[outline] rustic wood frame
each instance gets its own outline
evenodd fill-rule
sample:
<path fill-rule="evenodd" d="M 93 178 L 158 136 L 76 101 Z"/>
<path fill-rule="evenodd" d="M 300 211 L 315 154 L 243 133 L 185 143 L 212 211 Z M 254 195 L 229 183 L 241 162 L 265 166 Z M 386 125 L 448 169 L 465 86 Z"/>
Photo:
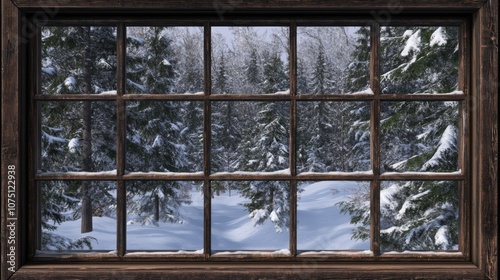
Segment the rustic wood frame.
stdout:
<path fill-rule="evenodd" d="M 96 0 L 87 1 L 73 0 L 3 0 L 2 5 L 2 171 L 2 264 L 1 279 L 16 278 L 38 279 L 45 278 L 86 278 L 98 276 L 138 279 L 148 277 L 183 278 L 187 279 L 233 277 L 248 279 L 259 278 L 325 278 L 346 279 L 350 278 L 371 279 L 378 277 L 392 279 L 423 277 L 439 279 L 446 278 L 497 279 L 497 208 L 498 114 L 498 1 L 471 0 L 449 1 L 430 0 L 420 1 L 403 0 L 396 2 L 355 0 L 347 4 L 340 1 L 247 1 L 229 0 L 224 2 L 200 0 L 192 1 L 169 1 L 149 0 L 136 3 L 128 0 L 115 2 Z M 74 20 L 73 13 L 116 14 L 116 22 L 139 21 L 141 17 L 133 18 L 132 9 L 139 10 L 144 13 L 154 11 L 151 16 L 162 12 L 191 13 L 191 18 L 199 16 L 250 24 L 252 20 L 251 13 L 257 11 L 284 15 L 288 18 L 325 17 L 332 14 L 345 16 L 346 20 L 361 15 L 374 18 L 382 24 L 401 12 L 417 26 L 422 15 L 431 11 L 441 14 L 457 14 L 468 19 L 471 26 L 466 25 L 462 45 L 470 45 L 460 66 L 469 69 L 465 64 L 470 64 L 470 75 L 465 74 L 465 96 L 446 97 L 446 100 L 460 100 L 470 119 L 462 119 L 462 129 L 473 132 L 467 140 L 470 150 L 465 150 L 460 160 L 464 164 L 470 164 L 463 175 L 442 175 L 442 179 L 461 180 L 466 178 L 470 186 L 462 209 L 470 209 L 470 214 L 465 215 L 471 228 L 462 228 L 462 232 L 471 233 L 464 245 L 464 258 L 434 258 L 428 255 L 415 256 L 402 262 L 396 258 L 378 261 L 345 257 L 334 262 L 318 258 L 290 259 L 234 258 L 214 258 L 198 261 L 191 259 L 148 259 L 138 262 L 125 257 L 111 259 L 99 257 L 87 258 L 85 263 L 79 258 L 64 257 L 65 263 L 54 257 L 36 261 L 32 255 L 34 251 L 31 238 L 36 230 L 27 217 L 35 217 L 33 199 L 26 197 L 34 176 L 29 173 L 32 153 L 29 138 L 32 134 L 27 128 L 29 123 L 34 123 L 34 116 L 27 116 L 31 105 L 29 93 L 33 91 L 33 72 L 30 68 L 33 49 L 26 47 L 35 37 L 29 32 L 30 24 L 29 17 L 49 21 L 57 13 L 67 15 L 66 22 Z M 16 226 L 13 232 L 9 228 L 7 178 L 9 165 L 16 165 Z M 7 237 L 14 232 L 16 262 L 15 273 L 9 271 Z M 381 175 L 374 169 L 375 175 L 388 180 L 427 179 L 419 175 Z M 372 119 L 377 117 L 377 104 L 383 99 L 395 100 L 402 97 L 374 95 Z M 206 176 L 200 176 L 207 186 L 211 179 L 223 180 L 235 179 L 230 176 L 209 177 L 208 162 L 204 171 Z M 118 191 L 123 192 L 123 180 L 144 178 L 128 178 L 119 167 L 122 176 L 117 182 Z M 308 97 L 292 98 L 292 106 L 298 99 L 345 99 L 341 97 Z M 204 101 L 228 99 L 228 97 L 209 96 L 207 91 Z M 320 180 L 333 178 L 313 175 L 299 179 Z M 247 95 L 230 97 L 236 100 L 257 100 Z M 60 175 L 53 175 L 36 179 L 70 179 Z M 293 180 L 289 177 L 269 176 L 269 179 Z M 118 126 L 118 136 L 124 133 L 124 127 Z M 97 176 L 91 179 L 106 180 L 106 176 Z M 377 88 L 378 80 L 372 80 L 372 87 Z M 409 97 L 426 101 L 429 97 Z M 118 34 L 123 33 L 123 25 L 119 25 Z M 205 144 L 205 153 L 209 148 L 209 138 Z M 242 176 L 236 179 L 242 180 L 255 178 Z M 210 81 L 205 80 L 205 88 L 210 88 Z M 123 256 L 124 248 L 118 247 L 119 254 Z M 210 106 L 205 106 L 205 112 L 210 114 Z M 205 75 L 209 76 L 210 67 L 206 67 Z M 372 69 L 372 77 L 377 76 L 376 69 Z M 119 224 L 118 230 L 124 231 L 124 225 Z M 118 84 L 118 90 L 123 92 L 123 85 Z M 371 30 L 376 33 L 378 22 Z M 70 177 L 82 180 L 90 177 Z M 40 100 L 53 98 L 40 96 Z M 125 98 L 119 98 L 117 102 L 124 102 Z M 376 135 L 376 126 L 371 132 Z M 184 179 L 180 178 L 157 178 L 162 179 Z M 292 128 L 296 120 L 291 120 Z M 411 20 L 412 15 L 419 16 Z M 168 98 L 186 98 L 173 96 Z M 95 22 L 100 22 L 96 15 Z M 361 179 L 357 176 L 350 179 Z"/>

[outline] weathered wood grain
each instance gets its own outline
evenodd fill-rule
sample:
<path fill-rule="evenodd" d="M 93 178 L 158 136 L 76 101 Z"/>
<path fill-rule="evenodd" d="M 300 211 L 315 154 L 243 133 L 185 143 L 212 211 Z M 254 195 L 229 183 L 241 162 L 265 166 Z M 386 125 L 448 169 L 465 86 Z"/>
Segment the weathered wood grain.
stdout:
<path fill-rule="evenodd" d="M 20 165 L 20 156 L 21 152 L 20 139 L 21 133 L 19 125 L 20 119 L 20 112 L 18 111 L 20 84 L 19 78 L 20 76 L 18 61 L 20 47 L 20 43 L 17 25 L 19 18 L 18 8 L 9 1 L 1 1 L 1 26 L 2 30 L 1 53 L 2 58 L 1 65 L 1 102 L 2 106 L 1 115 L 1 156 L 2 160 L 1 165 L 1 236 L 1 279 L 8 279 L 12 273 L 9 268 L 18 268 L 23 264 L 22 253 L 21 231 L 19 230 L 23 221 L 21 214 L 22 196 L 20 181 L 21 182 L 22 169 Z M 13 216 L 8 213 L 8 184 L 9 166 L 14 166 L 15 178 L 14 182 L 15 184 L 15 212 Z M 6 227 L 11 222 L 15 223 L 15 244 L 7 243 L 11 231 Z M 13 266 L 7 262 L 11 259 L 6 255 L 15 252 Z M 8 220 L 16 218 L 18 220 Z M 12 246 L 14 250 L 9 250 Z"/>
<path fill-rule="evenodd" d="M 191 1 L 173 0 L 169 1 L 155 0 L 144 0 L 140 1 L 128 0 L 113 1 L 97 0 L 14 0 L 15 4 L 20 8 L 54 7 L 63 8 L 109 9 L 176 9 L 180 10 L 184 9 L 215 10 L 221 13 L 233 11 L 239 9 L 265 9 L 276 8 L 280 9 L 287 8 L 291 9 L 312 10 L 333 9 L 358 10 L 363 8 L 374 10 L 382 10 L 397 9 L 399 5 L 407 9 L 451 9 L 479 9 L 483 4 L 485 0 L 463 0 L 451 1 L 429 0 L 424 1 L 402 0 L 391 2 L 380 0 L 374 0 L 370 1 L 358 0 L 345 1 L 339 0 L 276 0 L 272 1 L 260 0 L 251 1 L 231 0 L 199 0 Z"/>
<path fill-rule="evenodd" d="M 18 243 L 30 244 L 29 254 L 25 246 L 17 246 L 18 265 L 22 268 L 10 279 L 50 279 L 93 278 L 144 279 L 148 278 L 169 279 L 371 279 L 498 279 L 497 255 L 498 193 L 497 186 L 498 148 L 498 0 L 461 0 L 457 1 L 425 0 L 421 1 L 407 0 L 393 1 L 397 6 L 390 6 L 390 1 L 374 0 L 333 1 L 321 0 L 305 0 L 257 1 L 223 0 L 167 1 L 153 0 L 138 1 L 126 0 L 113 1 L 93 0 L 6 0 L 1 3 L 2 55 L 2 179 L 6 177 L 6 166 L 12 164 L 33 172 L 30 183 L 20 184 L 16 195 L 21 196 L 35 187 L 35 180 L 113 180 L 118 182 L 118 192 L 124 198 L 126 181 L 139 179 L 166 180 L 202 180 L 205 186 L 205 255 L 201 257 L 183 256 L 177 258 L 125 255 L 125 212 L 118 213 L 118 231 L 120 238 L 117 255 L 102 256 L 32 257 L 36 240 L 36 194 L 30 191 L 29 209 L 31 218 L 27 227 L 23 222 L 17 230 Z M 124 167 L 119 167 L 116 176 L 110 174 L 86 176 L 62 174 L 35 174 L 34 158 L 25 159 L 21 154 L 27 140 L 20 125 L 24 122 L 34 122 L 34 118 L 16 109 L 28 107 L 20 94 L 23 90 L 23 82 L 33 81 L 25 76 L 29 61 L 20 47 L 18 33 L 20 12 L 39 12 L 50 7 L 63 24 L 78 23 L 82 18 L 95 24 L 150 23 L 154 18 L 140 16 L 141 11 L 157 11 L 156 18 L 163 18 L 158 14 L 184 10 L 183 16 L 173 17 L 174 23 L 192 22 L 206 27 L 205 36 L 209 37 L 208 24 L 225 19 L 224 24 L 253 24 L 256 18 L 267 24 L 332 24 L 327 13 L 338 15 L 339 23 L 386 23 L 376 18 L 393 9 L 404 8 L 404 12 L 433 13 L 435 17 L 393 16 L 394 23 L 413 25 L 438 21 L 452 23 L 462 22 L 472 16 L 472 27 L 464 30 L 464 36 L 472 35 L 469 41 L 463 36 L 461 62 L 464 95 L 380 95 L 377 86 L 377 68 L 372 68 L 372 84 L 375 94 L 343 97 L 338 95 L 323 96 L 301 95 L 266 96 L 236 95 L 210 95 L 210 40 L 205 41 L 205 94 L 197 96 L 171 95 L 122 95 L 123 89 L 115 96 L 92 96 L 88 95 L 60 96 L 37 95 L 33 100 L 116 100 L 119 106 L 129 100 L 153 99 L 158 100 L 197 100 L 205 102 L 205 114 L 209 116 L 212 100 L 279 100 L 295 102 L 299 100 L 365 100 L 376 104 L 371 118 L 377 123 L 377 104 L 382 100 L 451 100 L 463 102 L 462 111 L 471 118 L 464 117 L 465 145 L 461 164 L 464 169 L 462 174 L 379 174 L 377 161 L 373 163 L 374 174 L 333 175 L 299 174 L 262 176 L 225 174 L 211 175 L 209 156 L 204 157 L 204 174 L 155 175 L 141 174 L 123 174 Z M 233 258 L 210 255 L 210 180 L 247 180 L 263 178 L 267 180 L 291 180 L 293 184 L 298 180 L 372 180 L 372 194 L 379 194 L 379 180 L 462 180 L 462 209 L 472 211 L 461 220 L 463 255 L 436 257 L 429 255 L 399 257 L 386 255 L 362 257 L 337 256 L 333 258 L 318 255 L 310 257 L 296 256 L 292 245 L 292 256 L 274 258 L 237 256 Z M 2 280 L 10 277 L 5 260 L 6 207 L 2 204 Z M 210 118 L 205 118 L 205 154 L 210 154 Z M 374 216 L 372 235 L 377 233 L 378 217 Z M 2 203 L 6 198 L 5 180 L 2 181 Z M 438 18 L 444 14 L 459 13 L 458 17 Z M 64 14 L 68 11 L 87 13 L 83 16 Z M 101 17 L 112 11 L 121 12 L 107 18 Z M 88 12 L 97 12 L 98 8 L 101 15 L 89 16 Z M 126 123 L 118 121 L 123 134 Z M 30 148 L 30 155 L 34 157 L 37 149 Z M 377 159 L 381 156 L 376 151 L 371 157 Z M 118 207 L 125 209 L 123 198 Z M 36 135 L 36 128 L 31 128 L 31 135 Z M 271 13 L 249 13 L 264 10 Z M 372 134 L 377 135 L 377 128 L 372 128 Z M 378 207 L 375 203 L 372 208 L 374 214 Z M 124 80 L 123 70 L 118 80 Z M 372 243 L 377 244 L 377 238 L 372 238 Z M 27 260 L 32 264 L 22 266 Z M 371 47 L 376 52 L 377 44 Z M 378 147 L 374 141 L 372 147 Z M 320 13 L 307 14 L 312 11 Z"/>
<path fill-rule="evenodd" d="M 104 264 L 74 265 L 31 265 L 23 267 L 12 279 L 88 279 L 94 278 L 99 279 L 187 279 L 191 280 L 200 279 L 338 279 L 459 279 L 488 279 L 475 266 L 468 264 L 458 265 L 442 263 L 438 264 L 417 265 L 411 264 L 400 265 L 388 264 L 342 264 L 332 265 L 315 262 L 304 262 L 290 265 L 262 263 L 258 264 L 235 265 L 230 263 L 223 263 L 207 264 L 200 266 L 179 263 L 167 265 L 158 263 L 148 263 L 140 264 L 124 263 L 116 265 Z"/>

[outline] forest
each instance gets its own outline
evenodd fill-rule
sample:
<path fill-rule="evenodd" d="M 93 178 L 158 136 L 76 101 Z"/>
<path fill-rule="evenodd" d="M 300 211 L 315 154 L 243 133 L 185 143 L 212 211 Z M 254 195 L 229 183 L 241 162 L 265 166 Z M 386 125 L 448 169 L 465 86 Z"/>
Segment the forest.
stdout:
<path fill-rule="evenodd" d="M 117 121 L 126 122 L 125 174 L 181 173 L 204 174 L 204 124 L 210 123 L 210 174 L 291 174 L 291 168 L 299 174 L 372 174 L 370 100 L 297 100 L 295 135 L 291 133 L 291 101 L 266 100 L 211 100 L 211 115 L 204 117 L 204 101 L 188 98 L 184 100 L 126 100 L 125 108 L 118 108 L 116 100 L 38 101 L 40 134 L 38 173 L 117 174 Z M 296 76 L 290 73 L 290 27 L 211 27 L 211 94 L 290 95 L 291 77 L 296 77 L 296 95 L 370 95 L 370 27 L 298 27 Z M 380 116 L 380 172 L 458 172 L 459 128 L 459 101 L 382 101 Z M 382 181 L 380 195 L 380 238 L 382 251 L 458 250 L 459 204 L 459 184 L 454 181 Z M 273 250 L 286 253 L 289 245 L 290 215 L 290 181 L 212 181 L 210 186 L 212 201 L 212 249 L 217 250 Z M 203 250 L 203 181 L 126 181 L 127 245 L 128 250 L 157 250 L 199 253 Z M 459 28 L 455 26 L 397 26 L 380 28 L 380 94 L 458 94 Z M 204 31 L 202 27 L 149 27 L 127 27 L 125 63 L 126 71 L 125 94 L 172 94 L 203 96 L 205 92 Z M 41 251 L 99 250 L 114 251 L 116 245 L 117 187 L 113 181 L 40 181 Z M 117 29 L 109 26 L 59 26 L 41 28 L 41 95 L 80 94 L 117 96 Z M 370 181 L 300 181 L 298 185 L 298 249 L 303 250 L 370 250 Z M 296 166 L 290 166 L 290 154 L 296 154 Z M 294 137 L 297 149 L 291 152 L 290 137 Z M 127 120 L 116 120 L 123 109 Z"/>

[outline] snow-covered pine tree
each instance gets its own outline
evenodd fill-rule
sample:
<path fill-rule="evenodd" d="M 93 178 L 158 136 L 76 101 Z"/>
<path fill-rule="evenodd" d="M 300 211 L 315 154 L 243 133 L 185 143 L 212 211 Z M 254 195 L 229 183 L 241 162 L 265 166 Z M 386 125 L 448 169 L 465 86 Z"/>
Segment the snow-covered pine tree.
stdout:
<path fill-rule="evenodd" d="M 246 81 L 249 86 L 254 89 L 254 93 L 259 87 L 260 82 L 261 84 L 261 79 L 258 55 L 256 49 L 252 49 L 250 55 L 251 56 L 247 59 L 246 68 L 245 66 L 246 77 Z"/>
<path fill-rule="evenodd" d="M 173 40 L 168 35 L 168 27 L 132 27 L 127 29 L 127 33 L 130 33 L 127 39 L 127 91 L 130 93 L 149 93 L 153 94 L 176 93 L 175 83 L 176 79 L 174 69 L 177 63 L 173 48 Z"/>
<path fill-rule="evenodd" d="M 362 171 L 370 169 L 370 102 L 340 102 L 339 106 L 343 111 L 344 120 L 346 124 L 346 145 L 349 149 L 346 151 L 347 165 L 347 171 Z M 345 81 L 345 85 L 342 91 L 345 93 L 353 93 L 367 90 L 371 92 L 370 85 L 370 27 L 361 27 L 355 31 L 355 41 L 353 50 L 347 68 Z"/>
<path fill-rule="evenodd" d="M 269 172 L 283 170 L 289 167 L 289 130 L 288 117 L 289 106 L 288 102 L 261 102 L 259 104 L 261 109 L 257 117 L 256 122 L 258 127 L 251 142 L 255 145 L 245 154 L 251 158 L 241 163 L 247 170 L 265 172 Z M 289 195 L 290 190 L 287 182 L 277 181 L 256 181 L 249 184 L 242 184 L 240 191 L 243 197 L 250 199 L 250 202 L 243 204 L 250 213 L 250 217 L 254 220 L 256 224 L 262 224 L 268 219 L 274 223 L 277 233 L 289 227 Z M 248 142 L 243 141 L 243 145 L 248 145 Z"/>
<path fill-rule="evenodd" d="M 80 194 L 77 189 L 81 187 L 81 183 L 75 182 L 56 181 L 48 183 L 44 181 L 41 185 L 41 216 L 42 214 L 41 225 L 42 231 L 40 249 L 45 251 L 54 250 L 59 250 L 92 249 L 92 242 L 97 240 L 89 236 L 76 239 L 72 239 L 56 234 L 58 225 L 64 222 L 78 218 L 72 215 L 65 215 L 64 213 L 72 212 L 77 208 L 80 201 Z M 76 189 L 75 194 L 71 191 Z M 77 212 L 72 213 L 77 214 Z"/>
<path fill-rule="evenodd" d="M 175 87 L 178 93 L 196 93 L 204 91 L 204 72 L 203 37 L 203 33 L 202 29 L 187 27 L 174 27 L 175 31 L 173 35 L 178 36 L 177 40 L 173 40 L 173 55 L 175 56 L 176 66 L 174 70 L 176 79 L 175 83 Z"/>
<path fill-rule="evenodd" d="M 305 147 L 302 152 L 305 153 L 299 159 L 300 171 L 317 172 L 335 171 L 334 162 L 337 160 L 334 154 L 333 132 L 333 122 L 336 121 L 332 102 L 301 102 L 299 105 L 299 125 L 298 129 L 299 139 L 299 147 Z M 320 41 L 317 49 L 316 60 L 312 71 L 309 78 L 309 87 L 312 94 L 328 94 L 333 88 L 332 83 L 331 70 L 329 66 L 328 60 L 325 56 L 324 48 Z"/>
<path fill-rule="evenodd" d="M 203 109 L 202 102 L 196 101 L 186 101 L 182 102 L 181 119 L 184 125 L 180 133 L 181 141 L 182 145 L 185 145 L 186 162 L 189 168 L 184 171 L 199 171 L 203 170 L 203 126 L 204 128 L 203 119 Z"/>
<path fill-rule="evenodd" d="M 238 165 L 238 146 L 241 139 L 241 123 L 238 117 L 238 110 L 241 106 L 240 102 L 224 101 L 212 103 L 212 160 L 211 164 L 212 172 L 230 172 L 237 171 Z M 218 181 L 212 183 L 212 189 L 219 193 L 227 190 L 230 191 L 231 183 L 226 181 Z"/>
<path fill-rule="evenodd" d="M 347 67 L 347 75 L 345 87 L 344 92 L 348 93 L 352 93 L 359 92 L 365 90 L 370 89 L 370 27 L 361 27 L 356 31 L 356 35 L 355 47 L 353 50 L 351 57 L 350 62 Z"/>
<path fill-rule="evenodd" d="M 181 142 L 183 138 L 181 134 L 186 125 L 182 122 L 182 111 L 185 107 L 184 102 L 163 102 L 141 101 L 127 103 L 127 171 L 133 172 L 138 171 L 175 172 L 190 171 L 186 155 L 187 145 Z M 140 65 L 131 64 L 127 67 L 141 71 L 134 71 L 139 80 L 133 82 L 145 93 L 175 93 L 175 71 L 176 61 L 172 51 L 172 38 L 168 38 L 167 27 L 149 27 L 141 32 L 136 32 L 135 36 L 143 36 L 133 40 L 140 43 L 131 56 L 137 56 L 136 62 Z M 127 188 L 129 200 L 129 214 L 137 216 L 136 221 L 143 224 L 152 223 L 157 225 L 159 221 L 177 221 L 175 211 L 176 207 L 168 207 L 169 204 L 175 205 L 174 201 L 178 201 L 178 204 L 189 203 L 189 199 L 182 194 L 184 189 L 181 183 L 177 182 L 162 184 L 151 182 L 140 184 L 132 184 Z"/>
<path fill-rule="evenodd" d="M 298 159 L 298 172 L 321 172 L 336 171 L 332 163 L 336 160 L 333 154 L 333 128 L 332 124 L 334 115 L 330 102 L 312 101 L 314 102 L 300 102 L 298 105 L 299 116 L 298 127 L 298 144 L 300 149 L 301 155 Z"/>
<path fill-rule="evenodd" d="M 115 127 L 115 104 L 111 102 L 86 102 L 45 102 L 41 104 L 42 116 L 42 158 L 41 166 L 42 170 L 59 171 L 84 171 L 109 170 L 115 168 L 115 156 L 114 137 L 109 135 L 109 129 Z M 45 27 L 42 32 L 42 94 L 64 94 L 79 93 L 92 94 L 110 91 L 116 88 L 116 42 L 115 29 L 111 27 Z M 103 182 L 81 182 L 78 187 L 82 200 L 81 204 L 72 204 L 75 208 L 71 210 L 79 214 L 82 224 L 82 232 L 92 232 L 92 216 L 100 205 L 112 206 L 115 202 L 104 199 L 109 196 L 110 187 Z M 59 196 L 65 197 L 68 190 L 62 188 L 44 189 L 50 193 L 44 196 L 52 198 Z M 44 232 L 42 248 L 49 243 L 60 242 L 62 237 Z M 44 212 L 50 215 L 42 217 L 42 220 L 62 221 L 49 214 L 54 212 Z M 47 223 L 42 223 L 42 229 L 55 230 L 55 226 L 46 229 Z M 70 249 L 74 248 L 70 241 L 66 247 Z M 78 248 L 89 244 L 84 241 Z M 45 201 L 46 205 L 50 205 L 51 201 Z"/>
<path fill-rule="evenodd" d="M 228 76 L 226 72 L 226 65 L 224 59 L 224 52 L 221 52 L 220 57 L 219 55 L 218 63 L 216 66 L 216 72 L 213 74 L 215 75 L 213 87 L 215 92 L 219 94 L 225 94 L 229 93 Z"/>
<path fill-rule="evenodd" d="M 262 93 L 274 93 L 287 90 L 289 88 L 288 79 L 285 70 L 283 62 L 280 56 L 281 56 L 280 52 L 276 51 L 271 52 L 267 51 L 264 54 L 264 59 L 265 61 L 263 69 L 263 80 L 261 85 Z"/>
<path fill-rule="evenodd" d="M 311 74 L 309 78 L 310 87 L 313 94 L 327 94 L 332 93 L 333 87 L 332 75 L 332 71 L 331 66 L 325 54 L 324 47 L 321 42 L 319 42 L 315 64 Z"/>
<path fill-rule="evenodd" d="M 240 168 L 250 171 L 271 172 L 285 169 L 289 167 L 289 102 L 269 102 L 265 101 L 257 104 L 259 109 L 255 122 L 257 126 L 256 130 L 246 130 L 243 137 L 240 161 Z M 289 227 L 289 186 L 286 182 L 278 181 L 256 181 L 240 185 L 240 191 L 243 197 L 250 199 L 250 202 L 243 204 L 250 213 L 250 218 L 254 220 L 256 224 L 261 224 L 269 219 L 274 223 L 277 233 Z M 263 57 L 268 58 L 264 66 L 262 88 L 263 93 L 272 93 L 288 89 L 287 78 L 279 53 L 268 54 Z"/>
<path fill-rule="evenodd" d="M 381 73 L 383 73 L 381 79 L 381 87 L 383 93 L 446 93 L 457 90 L 458 64 L 458 28 L 454 27 L 386 27 L 381 29 Z"/>
<path fill-rule="evenodd" d="M 449 172 L 457 170 L 458 146 L 458 102 L 416 102 L 405 101 L 382 103 L 381 132 L 382 166 L 384 171 Z M 383 182 L 381 194 L 381 250 L 456 250 L 458 246 L 458 185 L 451 181 L 407 181 L 405 182 Z M 382 32 L 383 91 L 393 93 L 412 93 L 417 92 L 432 93 L 453 91 L 457 89 L 458 37 L 458 27 L 416 27 L 408 29 L 404 27 L 382 28 Z M 352 223 L 357 223 L 361 226 L 354 232 L 353 238 L 366 239 L 369 226 L 367 202 L 355 194 L 352 199 L 341 204 L 343 211 L 350 214 Z"/>
<path fill-rule="evenodd" d="M 128 214 L 136 217 L 128 221 L 129 224 L 139 223 L 143 225 L 152 225 L 159 226 L 159 222 L 184 223 L 184 219 L 179 215 L 179 207 L 191 204 L 191 197 L 189 191 L 190 183 L 186 182 L 168 181 L 158 182 L 160 181 L 139 181 L 137 182 L 131 182 L 127 183 L 127 208 Z"/>
<path fill-rule="evenodd" d="M 297 92 L 303 94 L 309 93 L 308 80 L 306 68 L 307 59 L 303 58 L 304 57 L 301 57 L 297 58 Z"/>

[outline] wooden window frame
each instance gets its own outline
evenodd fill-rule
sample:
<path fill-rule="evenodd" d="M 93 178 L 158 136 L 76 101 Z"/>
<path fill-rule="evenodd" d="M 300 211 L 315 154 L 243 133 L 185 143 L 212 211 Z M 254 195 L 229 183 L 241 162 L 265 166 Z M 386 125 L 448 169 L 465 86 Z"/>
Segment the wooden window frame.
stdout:
<path fill-rule="evenodd" d="M 450 1 L 427 0 L 418 2 L 409 0 L 391 1 L 355 0 L 347 4 L 340 1 L 267 1 L 261 0 L 249 2 L 230 0 L 222 2 L 205 0 L 164 2 L 159 0 L 136 2 L 129 0 L 115 2 L 95 0 L 88 1 L 78 0 L 7 0 L 2 2 L 2 171 L 2 226 L 1 279 L 18 278 L 38 279 L 60 277 L 89 277 L 94 276 L 142 278 L 156 276 L 218 279 L 222 277 L 255 278 L 266 278 L 292 277 L 304 279 L 311 278 L 377 278 L 398 279 L 410 277 L 440 278 L 497 279 L 497 199 L 498 107 L 498 37 L 498 0 L 472 0 Z M 264 11 L 286 16 L 345 16 L 347 23 L 351 16 L 363 15 L 384 24 L 402 14 L 414 25 L 419 25 L 418 17 L 430 12 L 466 18 L 470 25 L 462 26 L 463 33 L 461 45 L 467 46 L 461 61 L 470 72 L 464 79 L 465 96 L 453 97 L 461 101 L 469 117 L 464 123 L 462 129 L 474 131 L 467 140 L 469 149 L 460 157 L 471 165 L 464 173 L 470 186 L 461 209 L 469 209 L 463 217 L 470 228 L 462 228 L 461 232 L 469 235 L 462 246 L 464 258 L 432 258 L 422 255 L 407 259 L 370 260 L 345 257 L 332 260 L 318 258 L 273 259 L 207 258 L 197 261 L 190 259 L 146 259 L 139 261 L 125 258 L 91 258 L 84 262 L 79 258 L 46 258 L 40 261 L 33 257 L 33 232 L 37 231 L 33 222 L 27 220 L 37 214 L 32 199 L 28 197 L 28 189 L 33 187 L 29 166 L 33 166 L 30 147 L 28 124 L 33 123 L 34 117 L 28 115 L 34 75 L 30 67 L 34 49 L 26 47 L 35 37 L 28 18 L 41 22 L 48 22 L 57 14 L 68 15 L 67 22 L 72 22 L 74 13 L 107 13 L 126 23 L 133 8 L 154 17 L 162 12 L 186 13 L 228 21 L 252 23 L 251 12 Z M 16 168 L 15 192 L 8 192 L 8 176 L 11 165 Z M 377 115 L 377 104 L 382 100 L 400 98 L 395 96 L 382 96 L 375 94 L 372 122 Z M 15 194 L 15 220 L 9 215 L 8 198 L 11 193 Z M 250 96 L 235 95 L 231 97 L 203 97 L 207 100 L 218 99 L 257 100 Z M 300 99 L 326 99 L 320 96 L 286 98 L 293 103 Z M 209 169 L 205 163 L 205 176 L 198 178 L 208 182 Z M 372 35 L 377 36 L 378 23 L 372 26 Z M 418 177 L 397 177 L 384 179 L 418 179 Z M 385 177 L 374 170 L 376 180 Z M 210 178 L 228 180 L 234 178 L 221 176 Z M 124 134 L 124 127 L 118 127 L 118 135 Z M 372 79 L 372 87 L 378 88 L 377 81 Z M 377 76 L 377 69 L 372 68 L 372 77 Z M 118 248 L 119 256 L 123 256 L 124 248 Z M 118 34 L 125 29 L 122 25 L 118 25 Z M 320 175 L 304 179 L 319 180 Z M 271 176 L 267 179 L 290 179 Z M 98 24 L 100 19 L 97 15 L 93 20 Z M 205 55 L 210 47 L 205 44 Z M 376 124 L 372 134 L 377 134 Z M 205 81 L 207 89 L 211 81 Z M 118 98 L 118 102 L 124 102 L 124 98 Z M 125 231 L 124 225 L 117 231 Z M 210 67 L 205 67 L 205 72 L 210 71 Z M 205 106 L 205 111 L 210 110 L 210 106 Z M 15 260 L 12 268 L 12 254 Z"/>

